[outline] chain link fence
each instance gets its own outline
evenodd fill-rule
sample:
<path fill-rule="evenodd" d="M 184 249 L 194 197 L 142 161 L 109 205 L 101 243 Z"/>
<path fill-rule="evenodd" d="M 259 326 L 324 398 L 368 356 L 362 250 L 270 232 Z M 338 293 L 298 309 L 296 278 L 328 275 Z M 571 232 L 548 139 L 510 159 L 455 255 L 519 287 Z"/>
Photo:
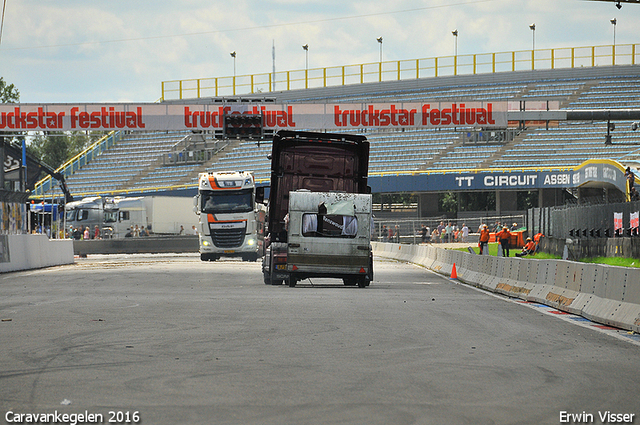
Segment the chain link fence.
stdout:
<path fill-rule="evenodd" d="M 482 224 L 487 224 L 492 231 L 497 224 L 506 225 L 511 229 L 513 223 L 517 223 L 517 228 L 524 227 L 526 215 L 501 215 L 499 216 L 469 217 L 454 219 L 449 219 L 444 216 L 414 219 L 388 219 L 390 218 L 378 219 L 374 218 L 375 232 L 375 237 L 377 241 L 413 244 L 418 244 L 422 242 L 421 237 L 421 230 L 423 225 L 429 228 L 429 235 L 428 242 L 433 242 L 430 237 L 432 232 L 442 223 L 446 226 L 449 222 L 455 229 L 461 229 L 465 223 L 469 229 L 470 237 L 471 241 L 477 241 L 477 236 L 478 230 Z M 392 238 L 390 241 L 388 229 L 392 228 Z M 399 236 L 396 236 L 396 225 Z M 386 225 L 386 238 L 384 231 Z"/>

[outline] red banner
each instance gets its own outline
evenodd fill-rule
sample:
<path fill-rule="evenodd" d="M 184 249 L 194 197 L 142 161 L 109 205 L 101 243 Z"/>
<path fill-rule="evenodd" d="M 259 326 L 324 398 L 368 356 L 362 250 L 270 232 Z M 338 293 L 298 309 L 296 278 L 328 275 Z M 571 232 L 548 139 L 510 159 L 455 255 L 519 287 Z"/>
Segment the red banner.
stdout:
<path fill-rule="evenodd" d="M 0 105 L 0 131 L 58 131 L 115 130 L 204 130 L 223 129 L 223 115 L 236 114 L 262 114 L 264 118 L 264 127 L 270 129 L 311 129 L 406 128 L 471 127 L 493 128 L 507 127 L 507 102 L 450 102 L 401 103 L 319 104 L 191 104 L 6 104 Z"/>

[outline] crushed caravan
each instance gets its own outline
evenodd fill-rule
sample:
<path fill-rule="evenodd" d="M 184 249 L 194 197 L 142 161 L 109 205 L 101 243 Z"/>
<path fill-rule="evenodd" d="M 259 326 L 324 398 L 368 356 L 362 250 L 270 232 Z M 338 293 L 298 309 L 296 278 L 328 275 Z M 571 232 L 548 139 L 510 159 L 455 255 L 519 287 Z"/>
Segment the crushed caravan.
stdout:
<path fill-rule="evenodd" d="M 288 283 L 292 287 L 299 281 L 312 277 L 341 278 L 346 285 L 368 286 L 373 279 L 373 261 L 371 243 L 372 198 L 370 194 L 356 194 L 340 192 L 311 192 L 307 190 L 300 190 L 289 193 L 288 247 L 286 268 Z"/>

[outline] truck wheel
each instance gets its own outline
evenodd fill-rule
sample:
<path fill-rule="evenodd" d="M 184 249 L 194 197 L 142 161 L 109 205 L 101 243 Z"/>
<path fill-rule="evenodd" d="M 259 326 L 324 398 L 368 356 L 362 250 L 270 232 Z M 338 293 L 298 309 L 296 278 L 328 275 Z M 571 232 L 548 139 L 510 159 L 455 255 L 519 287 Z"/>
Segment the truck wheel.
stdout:
<path fill-rule="evenodd" d="M 355 286 L 356 284 L 357 283 L 355 278 L 343 278 L 343 282 L 345 286 Z"/>
<path fill-rule="evenodd" d="M 271 281 L 270 277 L 267 273 L 263 273 L 263 276 L 264 284 L 269 285 L 271 284 Z"/>
<path fill-rule="evenodd" d="M 361 288 L 365 288 L 367 286 L 367 282 L 366 278 L 359 278 L 358 281 L 358 287 Z"/>
<path fill-rule="evenodd" d="M 291 276 L 288 280 L 288 286 L 291 287 L 295 287 L 297 282 L 295 278 L 291 278 Z"/>

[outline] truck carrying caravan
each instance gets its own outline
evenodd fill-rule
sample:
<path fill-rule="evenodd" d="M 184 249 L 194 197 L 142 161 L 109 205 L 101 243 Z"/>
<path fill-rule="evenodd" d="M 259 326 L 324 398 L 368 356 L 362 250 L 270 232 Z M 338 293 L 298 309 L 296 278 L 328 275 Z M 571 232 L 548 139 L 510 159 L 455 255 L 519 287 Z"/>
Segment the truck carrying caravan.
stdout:
<path fill-rule="evenodd" d="M 194 199 L 194 211 L 199 217 L 199 248 L 202 261 L 214 261 L 222 257 L 240 257 L 246 261 L 255 261 L 263 255 L 264 228 L 266 209 L 263 204 L 256 202 L 256 187 L 253 173 L 241 171 L 221 172 L 201 173 L 199 177 L 198 194 Z"/>
<path fill-rule="evenodd" d="M 276 285 L 286 283 L 294 287 L 298 281 L 312 276 L 340 278 L 347 285 L 357 284 L 361 287 L 368 286 L 373 278 L 373 260 L 370 242 L 371 201 L 370 190 L 367 184 L 369 149 L 369 143 L 364 136 L 354 135 L 284 131 L 279 131 L 274 137 L 271 158 L 271 184 L 268 208 L 268 230 L 267 247 L 262 266 L 264 283 Z"/>

